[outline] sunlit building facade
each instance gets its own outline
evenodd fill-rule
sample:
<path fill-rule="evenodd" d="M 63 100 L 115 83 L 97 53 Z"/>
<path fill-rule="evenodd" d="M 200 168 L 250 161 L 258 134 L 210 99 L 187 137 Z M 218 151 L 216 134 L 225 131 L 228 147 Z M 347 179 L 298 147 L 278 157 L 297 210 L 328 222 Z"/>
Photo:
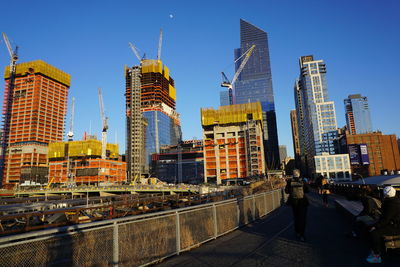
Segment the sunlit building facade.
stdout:
<path fill-rule="evenodd" d="M 347 129 L 349 130 L 350 134 L 360 134 L 369 133 L 373 131 L 371 118 L 369 106 L 367 97 L 363 96 L 359 94 L 353 94 L 355 95 L 350 95 L 344 100 Z"/>

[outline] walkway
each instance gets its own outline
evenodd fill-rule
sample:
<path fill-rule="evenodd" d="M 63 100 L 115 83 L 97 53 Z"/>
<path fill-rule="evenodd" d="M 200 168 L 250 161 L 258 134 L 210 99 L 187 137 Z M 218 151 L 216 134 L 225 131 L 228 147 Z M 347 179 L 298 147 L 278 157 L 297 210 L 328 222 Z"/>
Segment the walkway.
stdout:
<path fill-rule="evenodd" d="M 294 232 L 292 220 L 291 208 L 287 206 L 282 207 L 265 218 L 251 225 L 244 227 L 214 241 L 205 244 L 200 247 L 171 258 L 159 264 L 161 266 L 275 266 L 372 266 L 364 261 L 369 251 L 368 245 L 365 241 L 346 238 L 345 234 L 349 229 L 351 222 L 333 206 L 333 201 L 328 208 L 324 207 L 319 197 L 314 194 L 309 194 L 310 203 L 306 236 L 306 242 L 297 241 Z M 400 266 L 400 252 L 391 250 L 379 266 Z"/>

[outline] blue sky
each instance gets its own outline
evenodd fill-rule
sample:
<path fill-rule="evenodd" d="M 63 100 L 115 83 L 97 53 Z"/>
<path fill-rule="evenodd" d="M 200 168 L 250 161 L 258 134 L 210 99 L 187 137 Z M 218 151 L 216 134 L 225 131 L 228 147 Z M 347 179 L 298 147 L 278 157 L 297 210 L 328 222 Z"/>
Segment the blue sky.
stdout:
<path fill-rule="evenodd" d="M 149 58 L 156 58 L 159 30 L 163 28 L 162 60 L 170 69 L 171 76 L 175 79 L 177 94 L 177 110 L 181 115 L 181 122 L 184 139 L 201 138 L 200 107 L 218 107 L 221 77 L 221 70 L 233 77 L 233 49 L 239 47 L 239 19 L 242 18 L 268 32 L 271 62 L 278 125 L 279 143 L 288 146 L 288 154 L 293 156 L 289 111 L 294 108 L 293 83 L 299 72 L 298 57 L 313 54 L 316 59 L 323 59 L 327 65 L 327 80 L 330 99 L 335 101 L 338 125 L 345 125 L 343 101 L 349 94 L 359 93 L 368 97 L 372 114 L 373 128 L 387 134 L 400 134 L 400 118 L 398 109 L 400 94 L 398 79 L 400 75 L 400 2 L 395 0 L 351 0 L 323 1 L 319 0 L 219 1 L 177 1 L 115 1 L 39 0 L 33 1 L 20 0 L 1 2 L 0 31 L 5 32 L 12 43 L 19 46 L 20 62 L 42 59 L 72 75 L 72 81 L 69 97 L 75 96 L 75 139 L 81 139 L 84 131 L 95 133 L 100 139 L 101 129 L 97 88 L 102 87 L 106 114 L 109 118 L 109 142 L 119 142 L 121 154 L 125 151 L 125 98 L 124 65 L 134 66 L 139 63 L 127 44 L 132 41 Z M 8 66 L 9 58 L 4 42 L 0 40 L 0 66 Z M 0 86 L 2 96 L 4 88 L 4 81 Z"/>

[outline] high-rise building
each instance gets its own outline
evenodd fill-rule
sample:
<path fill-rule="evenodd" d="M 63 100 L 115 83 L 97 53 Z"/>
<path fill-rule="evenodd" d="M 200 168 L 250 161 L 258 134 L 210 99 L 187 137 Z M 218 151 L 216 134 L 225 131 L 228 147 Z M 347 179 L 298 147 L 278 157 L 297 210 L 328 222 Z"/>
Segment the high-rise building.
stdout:
<path fill-rule="evenodd" d="M 256 45 L 253 53 L 243 69 L 234 85 L 235 103 L 240 104 L 252 102 L 260 102 L 262 107 L 263 117 L 265 158 L 268 169 L 277 169 L 280 165 L 277 129 L 275 108 L 272 81 L 268 41 L 268 37 L 266 32 L 242 19 L 240 21 L 240 48 L 234 50 L 235 60 L 239 59 L 252 45 Z M 241 63 L 241 59 L 236 62 L 236 71 Z"/>
<path fill-rule="evenodd" d="M 324 133 L 335 131 L 337 127 L 335 109 L 333 101 L 329 101 L 326 79 L 326 67 L 323 60 L 314 60 L 313 56 L 302 56 L 299 61 L 300 65 L 300 75 L 295 84 L 295 98 L 297 118 L 299 119 L 298 124 L 301 150 L 302 164 L 307 166 L 306 169 L 308 176 L 315 172 L 315 164 L 314 157 L 323 153 L 330 153 L 331 144 L 326 144 L 332 140 L 324 138 Z"/>
<path fill-rule="evenodd" d="M 2 172 L 2 180 L 3 184 L 14 183 L 18 183 L 22 176 L 34 176 L 38 180 L 43 180 L 47 175 L 47 161 L 48 143 L 53 142 L 63 141 L 64 125 L 67 108 L 68 91 L 70 84 L 70 75 L 56 68 L 41 60 L 37 60 L 31 62 L 21 63 L 16 66 L 15 80 L 14 85 L 13 92 L 9 92 L 10 70 L 7 66 L 5 70 L 5 84 L 3 108 L 3 114 L 4 118 L 10 118 L 4 121 L 3 129 L 7 129 L 3 134 L 2 142 L 5 142 L 6 150 Z"/>
<path fill-rule="evenodd" d="M 284 161 L 287 157 L 287 149 L 286 145 L 279 145 L 279 152 L 281 161 Z"/>
<path fill-rule="evenodd" d="M 222 106 L 217 110 L 211 109 L 201 109 L 201 117 L 203 130 L 205 182 L 208 182 L 220 184 L 227 181 L 248 178 L 255 175 L 265 175 L 265 169 L 264 149 L 263 142 L 262 111 L 260 103 L 251 103 Z"/>
<path fill-rule="evenodd" d="M 351 135 L 352 134 L 360 134 L 372 132 L 372 125 L 369 106 L 368 105 L 368 98 L 359 94 L 353 94 L 355 95 L 350 95 L 344 100 L 346 121 L 347 127 Z"/>
<path fill-rule="evenodd" d="M 298 122 L 296 112 L 296 110 L 291 110 L 290 112 L 290 116 L 292 133 L 293 147 L 295 159 L 295 164 L 294 164 L 296 168 L 300 168 L 300 144 L 298 128 Z"/>
<path fill-rule="evenodd" d="M 220 106 L 230 105 L 229 92 L 228 90 L 224 90 L 226 91 L 221 91 L 220 94 Z"/>
<path fill-rule="evenodd" d="M 140 93 L 140 112 L 147 121 L 145 140 L 145 157 L 144 161 L 147 166 L 151 164 L 151 153 L 160 153 L 160 146 L 175 145 L 179 143 L 181 139 L 181 132 L 179 115 L 176 111 L 176 93 L 174 85 L 174 80 L 170 77 L 168 68 L 159 60 L 144 59 L 139 66 L 135 66 L 132 68 L 126 68 L 126 97 L 128 142 L 127 146 L 128 164 L 128 180 L 132 178 L 129 173 L 133 173 L 131 163 L 136 155 L 135 148 L 138 152 L 142 143 L 144 138 L 138 137 L 143 128 L 143 123 L 138 110 L 139 105 L 138 98 Z M 142 164 L 138 162 L 138 165 Z"/>

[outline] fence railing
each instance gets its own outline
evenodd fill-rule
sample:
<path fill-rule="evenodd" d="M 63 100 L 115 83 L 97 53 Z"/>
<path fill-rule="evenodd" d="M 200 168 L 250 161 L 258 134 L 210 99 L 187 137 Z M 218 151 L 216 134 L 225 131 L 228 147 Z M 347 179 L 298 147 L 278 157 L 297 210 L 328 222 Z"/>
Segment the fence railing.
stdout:
<path fill-rule="evenodd" d="M 261 217 L 280 207 L 285 200 L 285 196 L 282 189 L 271 191 L 244 197 L 179 209 L 104 221 L 57 228 L 0 238 L 0 266 L 41 266 L 45 265 L 70 266 L 133 266 L 148 265 L 190 249 L 232 231 Z"/>

